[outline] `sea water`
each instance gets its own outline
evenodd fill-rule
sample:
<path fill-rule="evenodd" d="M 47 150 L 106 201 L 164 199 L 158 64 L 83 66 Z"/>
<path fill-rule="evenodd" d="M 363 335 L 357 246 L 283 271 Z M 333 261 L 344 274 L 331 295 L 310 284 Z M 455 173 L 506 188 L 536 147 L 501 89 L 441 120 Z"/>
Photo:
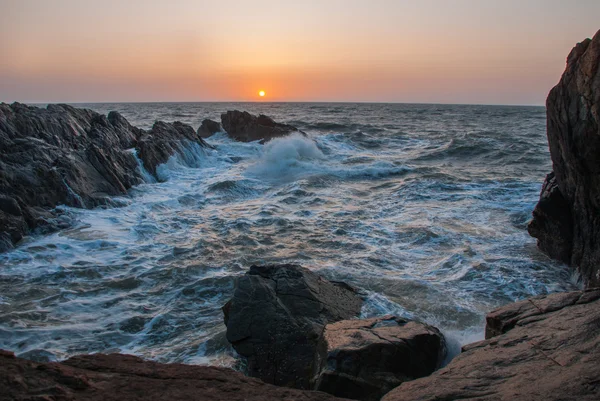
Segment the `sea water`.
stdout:
<path fill-rule="evenodd" d="M 226 340 L 221 307 L 231 298 L 235 279 L 255 263 L 297 263 L 331 279 L 345 281 L 359 288 L 366 299 L 362 317 L 392 314 L 422 320 L 438 327 L 446 334 L 454 355 L 462 344 L 482 339 L 486 313 L 496 307 L 525 297 L 578 288 L 570 269 L 543 256 L 526 230 L 544 178 L 551 168 L 545 133 L 545 109 L 541 107 L 382 104 L 250 103 L 151 104 L 101 104 L 79 105 L 104 113 L 117 109 L 134 125 L 147 129 L 157 120 L 185 122 L 197 128 L 204 117 L 219 120 L 220 113 L 234 109 L 265 114 L 303 130 L 309 136 L 294 135 L 262 144 L 234 142 L 224 132 L 207 139 L 214 149 L 189 146 L 156 170 L 161 183 L 147 176 L 147 183 L 132 188 L 127 196 L 115 198 L 115 206 L 90 210 L 61 207 L 75 222 L 72 227 L 49 235 L 28 237 L 15 250 L 0 255 L 0 347 L 25 357 L 41 360 L 60 360 L 76 354 L 99 352 L 124 352 L 159 361 L 232 366 L 236 356 Z"/>

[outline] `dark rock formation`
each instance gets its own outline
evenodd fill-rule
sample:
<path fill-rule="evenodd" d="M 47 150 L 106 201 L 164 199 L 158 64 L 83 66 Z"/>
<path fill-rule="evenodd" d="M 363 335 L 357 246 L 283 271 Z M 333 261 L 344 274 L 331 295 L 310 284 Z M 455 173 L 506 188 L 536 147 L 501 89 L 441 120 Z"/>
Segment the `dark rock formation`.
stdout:
<path fill-rule="evenodd" d="M 147 169 L 154 172 L 157 164 L 165 161 L 171 155 L 181 150 L 184 145 L 192 143 L 196 146 L 207 146 L 195 133 L 193 129 L 180 123 L 168 124 L 158 122 L 149 134 L 132 126 L 118 112 L 112 112 L 105 116 L 86 109 L 79 109 L 66 105 L 50 105 L 44 109 L 16 103 L 10 105 L 1 103 L 0 111 L 0 251 L 10 248 L 31 229 L 38 228 L 46 231 L 64 226 L 65 221 L 49 211 L 59 205 L 89 208 L 108 203 L 111 196 L 124 194 L 132 186 L 143 182 L 143 176 L 132 150 L 137 147 Z"/>
<path fill-rule="evenodd" d="M 532 223 L 531 234 L 538 238 L 539 247 L 553 257 L 565 261 L 578 268 L 586 284 L 590 287 L 600 285 L 600 30 L 594 37 L 577 44 L 568 56 L 566 69 L 559 83 L 551 91 L 547 100 L 547 134 L 556 182 L 547 181 Z"/>
<path fill-rule="evenodd" d="M 362 301 L 352 288 L 346 285 L 327 281 L 309 270 L 296 265 L 275 265 L 271 266 L 252 266 L 246 274 L 238 278 L 233 298 L 223 307 L 227 328 L 227 338 L 239 354 L 247 358 L 248 366 L 248 373 L 263 380 L 268 383 L 306 389 L 310 388 L 310 382 L 314 375 L 313 360 L 319 339 L 326 324 L 354 317 L 360 312 Z"/>
<path fill-rule="evenodd" d="M 171 156 L 178 155 L 184 159 L 188 154 L 193 153 L 193 146 L 206 147 L 210 147 L 203 139 L 199 137 L 192 127 L 181 122 L 165 123 L 161 121 L 157 121 L 149 132 L 143 134 L 140 138 L 137 144 L 138 154 L 146 169 L 156 176 L 156 167 L 168 161 Z M 194 164 L 194 160 L 188 160 L 187 164 Z"/>
<path fill-rule="evenodd" d="M 600 304 L 600 288 L 583 292 L 562 293 L 539 297 L 508 305 L 491 312 L 487 317 L 486 340 L 463 347 L 463 352 L 447 366 L 428 377 L 404 383 L 383 397 L 382 401 L 439 400 L 455 400 L 459 399 L 540 401 L 553 400 L 598 400 L 600 393 Z"/>
<path fill-rule="evenodd" d="M 391 316 L 361 320 L 345 320 L 327 325 L 318 348 L 317 363 L 319 371 L 314 388 L 337 396 L 363 400 L 379 400 L 382 396 L 403 382 L 426 376 L 430 374 L 442 364 L 446 352 L 445 339 L 438 329 L 428 325 Z"/>
<path fill-rule="evenodd" d="M 218 132 L 222 131 L 221 126 L 218 122 L 208 119 L 204 119 L 201 124 L 201 125 L 198 129 L 197 134 L 202 138 L 207 138 L 213 135 Z"/>
<path fill-rule="evenodd" d="M 569 204 L 563 196 L 558 187 L 554 173 L 553 172 L 547 175 L 541 190 L 540 199 L 533 212 L 533 218 L 528 227 L 528 231 L 530 235 L 538 239 L 538 247 L 552 258 L 556 259 L 568 264 L 571 258 L 573 230 L 572 223 L 571 208 Z"/>
<path fill-rule="evenodd" d="M 117 354 L 105 355 L 99 354 L 74 357 L 62 363 L 37 363 L 14 357 L 12 353 L 0 350 L 0 400 L 45 400 L 66 401 L 70 400 L 135 401 L 162 401 L 223 401 L 267 401 L 271 400 L 312 401 L 341 400 L 323 393 L 276 387 L 243 375 L 230 369 L 212 367 L 175 364 L 163 364 L 146 361 L 133 356 Z"/>
<path fill-rule="evenodd" d="M 255 116 L 247 112 L 242 112 L 235 109 L 221 115 L 222 126 L 231 138 L 244 142 L 248 142 L 260 140 L 266 142 L 274 138 L 285 136 L 294 133 L 306 134 L 291 125 L 277 123 L 269 117 L 264 115 Z"/>

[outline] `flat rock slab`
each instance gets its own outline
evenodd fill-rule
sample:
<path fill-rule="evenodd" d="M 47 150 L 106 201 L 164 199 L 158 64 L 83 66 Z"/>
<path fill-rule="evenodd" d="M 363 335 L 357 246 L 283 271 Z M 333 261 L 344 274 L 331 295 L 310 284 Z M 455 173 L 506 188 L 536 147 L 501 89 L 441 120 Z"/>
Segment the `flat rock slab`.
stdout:
<path fill-rule="evenodd" d="M 455 400 L 459 399 L 544 401 L 551 400 L 585 400 L 596 401 L 600 399 L 600 288 L 582 292 L 559 293 L 511 304 L 491 312 L 488 316 L 487 340 L 463 347 L 463 352 L 447 366 L 428 377 L 404 383 L 383 397 L 382 401 L 433 400 Z"/>
<path fill-rule="evenodd" d="M 272 265 L 268 266 L 252 266 L 246 274 L 238 278 L 233 297 L 223 308 L 227 327 L 227 338 L 239 354 L 245 357 L 248 363 L 248 374 L 270 383 L 292 387 L 308 389 L 315 373 L 313 369 L 313 361 L 319 339 L 326 324 L 355 317 L 359 314 L 362 304 L 362 300 L 351 287 L 344 284 L 331 282 L 298 265 Z"/>
<path fill-rule="evenodd" d="M 403 382 L 429 375 L 442 364 L 446 353 L 445 339 L 438 329 L 429 325 L 392 316 L 359 320 L 345 320 L 327 325 L 320 344 L 317 362 L 320 366 L 320 373 L 316 379 L 315 389 L 327 392 L 333 395 L 362 400 L 379 400 L 383 395 Z"/>
<path fill-rule="evenodd" d="M 15 357 L 12 353 L 0 350 L 0 400 L 65 401 L 69 400 L 110 401 L 176 401 L 180 400 L 191 401 L 264 401 L 275 400 L 298 401 L 323 401 L 339 399 L 324 393 L 283 388 L 266 384 L 256 379 L 250 378 L 230 369 L 213 367 L 176 364 L 162 364 L 143 360 L 134 356 L 118 354 L 105 355 L 99 354 L 74 357 L 62 363 L 37 363 Z"/>

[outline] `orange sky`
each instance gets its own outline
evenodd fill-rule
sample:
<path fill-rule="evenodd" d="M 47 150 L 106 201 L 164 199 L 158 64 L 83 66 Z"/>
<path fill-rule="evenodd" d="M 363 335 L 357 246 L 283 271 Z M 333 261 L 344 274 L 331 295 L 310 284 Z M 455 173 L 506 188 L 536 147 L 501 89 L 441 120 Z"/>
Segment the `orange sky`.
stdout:
<path fill-rule="evenodd" d="M 153 0 L 104 1 L 66 0 L 0 0 L 0 101 L 51 102 L 138 101 L 200 101 L 259 100 L 258 91 L 264 88 L 266 101 L 355 101 L 520 104 L 543 104 L 548 91 L 558 80 L 564 68 L 565 59 L 572 46 L 600 29 L 600 1 L 521 0 L 517 1 L 437 0 L 406 1 L 398 0 L 245 1 Z"/>

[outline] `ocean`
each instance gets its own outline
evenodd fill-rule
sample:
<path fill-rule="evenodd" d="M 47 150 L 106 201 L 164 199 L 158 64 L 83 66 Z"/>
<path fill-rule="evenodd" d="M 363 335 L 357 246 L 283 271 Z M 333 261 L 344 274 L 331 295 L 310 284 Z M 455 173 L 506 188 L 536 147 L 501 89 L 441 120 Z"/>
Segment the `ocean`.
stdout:
<path fill-rule="evenodd" d="M 155 120 L 181 121 L 197 128 L 204 117 L 219 120 L 220 113 L 235 109 L 269 115 L 279 122 L 291 124 L 309 134 L 276 139 L 264 145 L 232 141 L 222 132 L 206 140 L 216 149 L 196 149 L 185 155 L 176 155 L 157 170 L 162 182 L 149 181 L 130 190 L 129 195 L 113 199 L 115 206 L 90 210 L 61 207 L 74 221 L 73 227 L 51 234 L 30 236 L 14 250 L 0 255 L 0 347 L 34 360 L 61 360 L 80 353 L 111 352 L 130 353 L 156 361 L 235 366 L 235 354 L 226 340 L 221 307 L 232 297 L 234 280 L 253 264 L 297 263 L 331 279 L 345 281 L 361 290 L 366 300 L 361 316 L 367 317 L 393 314 L 434 324 L 446 334 L 453 356 L 463 344 L 483 339 L 486 313 L 495 307 L 531 296 L 580 288 L 571 269 L 544 256 L 526 230 L 545 175 L 552 169 L 545 133 L 545 107 L 396 104 L 272 103 L 75 104 L 103 113 L 116 109 L 134 125 L 149 129 Z"/>

